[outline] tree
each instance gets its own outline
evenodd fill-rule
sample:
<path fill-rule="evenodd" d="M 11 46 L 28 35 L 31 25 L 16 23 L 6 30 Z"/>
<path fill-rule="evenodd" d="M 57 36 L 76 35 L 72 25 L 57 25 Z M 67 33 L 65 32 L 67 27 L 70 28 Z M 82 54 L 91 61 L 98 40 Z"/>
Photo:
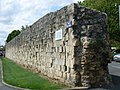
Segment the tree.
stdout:
<path fill-rule="evenodd" d="M 21 31 L 27 30 L 26 29 L 30 26 L 26 25 L 21 27 Z"/>
<path fill-rule="evenodd" d="M 21 28 L 21 31 L 24 31 L 25 29 L 25 27 L 23 25 Z"/>
<path fill-rule="evenodd" d="M 8 43 L 10 41 L 15 37 L 20 34 L 20 31 L 18 30 L 13 30 L 8 36 L 6 42 Z"/>
<path fill-rule="evenodd" d="M 109 26 L 110 40 L 111 40 L 115 41 L 120 42 L 120 37 L 119 22 L 119 13 L 118 6 L 115 6 L 116 0 L 84 0 L 83 2 L 79 2 L 80 5 L 85 6 L 90 8 L 100 10 L 98 11 L 105 12 L 108 16 L 108 22 Z M 120 0 L 118 0 L 117 4 L 119 5 L 120 1 Z"/>

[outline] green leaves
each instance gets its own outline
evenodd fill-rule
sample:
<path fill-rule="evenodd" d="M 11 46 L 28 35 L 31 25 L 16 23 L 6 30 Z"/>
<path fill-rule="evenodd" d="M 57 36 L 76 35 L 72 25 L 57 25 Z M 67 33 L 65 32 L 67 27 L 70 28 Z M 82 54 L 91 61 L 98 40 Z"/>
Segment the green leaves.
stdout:
<path fill-rule="evenodd" d="M 8 36 L 6 42 L 8 43 L 10 41 L 15 37 L 20 34 L 20 31 L 18 30 L 13 30 Z"/>
<path fill-rule="evenodd" d="M 116 4 L 115 0 L 84 0 L 84 2 L 78 2 L 80 5 L 94 9 L 98 10 L 102 12 L 105 12 L 108 16 L 109 31 L 110 35 L 110 39 L 120 42 L 120 37 L 119 22 L 119 13 L 118 6 L 115 6 L 115 2 Z M 117 4 L 119 5 L 120 4 L 120 0 L 116 0 L 118 1 Z"/>

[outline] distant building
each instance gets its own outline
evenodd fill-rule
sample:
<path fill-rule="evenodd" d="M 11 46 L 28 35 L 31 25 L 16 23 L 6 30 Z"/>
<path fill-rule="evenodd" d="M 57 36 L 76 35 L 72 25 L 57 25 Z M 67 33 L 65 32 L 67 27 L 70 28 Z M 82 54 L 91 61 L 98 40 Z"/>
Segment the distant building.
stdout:
<path fill-rule="evenodd" d="M 3 46 L 0 46 L 0 56 L 4 56 L 5 55 L 5 51 Z"/>
<path fill-rule="evenodd" d="M 3 56 L 3 51 L 0 51 L 0 56 Z"/>

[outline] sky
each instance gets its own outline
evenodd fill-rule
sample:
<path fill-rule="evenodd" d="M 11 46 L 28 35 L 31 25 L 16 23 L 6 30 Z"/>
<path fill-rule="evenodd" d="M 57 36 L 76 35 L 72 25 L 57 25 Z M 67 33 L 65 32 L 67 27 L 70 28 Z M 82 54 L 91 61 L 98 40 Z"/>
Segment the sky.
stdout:
<path fill-rule="evenodd" d="M 50 12 L 52 12 L 58 10 L 63 7 L 72 3 L 75 3 L 79 1 L 84 1 L 82 0 L 0 0 L 0 45 L 5 45 L 5 41 L 6 41 L 8 34 L 14 30 L 20 30 L 22 26 L 29 25 L 31 25 L 36 21 L 46 14 Z"/>

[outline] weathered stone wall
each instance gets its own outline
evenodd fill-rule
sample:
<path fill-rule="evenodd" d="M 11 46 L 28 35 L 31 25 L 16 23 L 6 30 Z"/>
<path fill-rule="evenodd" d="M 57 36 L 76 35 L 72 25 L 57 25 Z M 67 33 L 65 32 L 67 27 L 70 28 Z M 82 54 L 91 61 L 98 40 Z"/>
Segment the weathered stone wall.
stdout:
<path fill-rule="evenodd" d="M 41 18 L 36 22 L 11 41 L 10 42 L 6 44 L 6 57 L 7 57 L 22 65 L 27 68 L 43 74 L 49 77 L 71 85 L 77 86 L 96 87 L 100 87 L 105 85 L 109 85 L 110 81 L 108 70 L 109 52 L 110 48 L 109 47 L 109 40 L 107 22 L 106 17 L 107 19 L 106 14 L 102 13 L 98 11 L 89 9 L 84 7 L 81 7 L 76 4 L 72 4 L 70 5 L 65 7 L 55 12 L 52 12 L 48 14 Z M 56 34 L 59 39 L 55 38 Z"/>

